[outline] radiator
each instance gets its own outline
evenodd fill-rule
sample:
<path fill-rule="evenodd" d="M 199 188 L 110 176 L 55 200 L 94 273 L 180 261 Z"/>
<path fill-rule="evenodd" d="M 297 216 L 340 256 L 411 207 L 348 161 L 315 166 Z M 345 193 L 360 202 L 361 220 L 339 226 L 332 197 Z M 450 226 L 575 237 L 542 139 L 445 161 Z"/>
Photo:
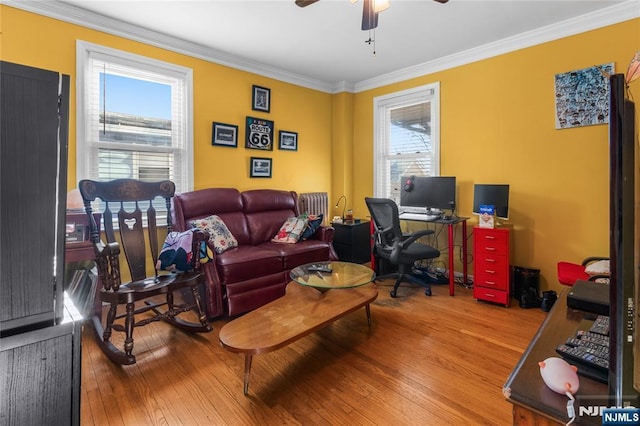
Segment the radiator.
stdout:
<path fill-rule="evenodd" d="M 325 192 L 314 192 L 312 193 L 303 193 L 299 194 L 298 204 L 298 208 L 301 213 L 316 214 L 314 215 L 324 214 L 323 224 L 329 223 L 330 219 L 328 216 L 328 194 Z"/>

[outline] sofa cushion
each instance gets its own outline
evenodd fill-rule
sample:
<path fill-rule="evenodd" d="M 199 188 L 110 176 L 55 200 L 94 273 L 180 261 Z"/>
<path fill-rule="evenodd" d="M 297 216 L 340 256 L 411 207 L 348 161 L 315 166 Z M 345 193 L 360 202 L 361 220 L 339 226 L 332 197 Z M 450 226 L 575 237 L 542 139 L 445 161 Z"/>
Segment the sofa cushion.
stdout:
<path fill-rule="evenodd" d="M 257 246 L 241 246 L 227 251 L 217 256 L 216 257 L 216 267 L 222 283 L 232 283 L 272 274 L 283 271 L 283 262 L 281 256 L 277 251 Z M 276 243 L 271 245 L 277 246 Z"/>
<path fill-rule="evenodd" d="M 209 188 L 199 190 L 176 194 L 174 198 L 174 208 L 176 219 L 176 223 L 187 223 L 191 220 L 206 217 L 213 214 L 220 215 L 221 213 L 236 212 L 241 212 L 243 207 L 240 193 L 237 189 L 231 188 Z"/>
<path fill-rule="evenodd" d="M 190 221 L 190 226 L 200 229 L 208 233 L 210 243 L 214 246 L 215 252 L 219 254 L 224 252 L 229 249 L 234 248 L 238 246 L 238 242 L 231 232 L 229 230 L 223 220 L 218 215 L 212 215 L 205 218 Z"/>
<path fill-rule="evenodd" d="M 251 244 L 256 245 L 265 242 L 269 242 L 276 234 L 286 219 L 293 216 L 298 216 L 297 211 L 297 196 L 294 192 L 275 190 L 252 190 L 241 193 L 243 206 L 251 239 Z"/>
<path fill-rule="evenodd" d="M 237 189 L 229 188 L 208 188 L 177 194 L 175 196 L 173 210 L 176 230 L 187 230 L 182 228 L 188 225 L 192 220 L 205 218 L 211 215 L 216 215 L 220 217 L 240 245 L 252 244 L 249 230 L 243 210 L 243 201 L 240 193 Z"/>
<path fill-rule="evenodd" d="M 278 255 L 282 257 L 284 264 L 284 270 L 289 270 L 306 263 L 326 261 L 330 259 L 330 243 L 324 242 L 319 240 L 309 239 L 311 240 L 301 241 L 295 244 L 280 244 L 268 242 L 260 244 L 258 247 L 277 252 Z"/>

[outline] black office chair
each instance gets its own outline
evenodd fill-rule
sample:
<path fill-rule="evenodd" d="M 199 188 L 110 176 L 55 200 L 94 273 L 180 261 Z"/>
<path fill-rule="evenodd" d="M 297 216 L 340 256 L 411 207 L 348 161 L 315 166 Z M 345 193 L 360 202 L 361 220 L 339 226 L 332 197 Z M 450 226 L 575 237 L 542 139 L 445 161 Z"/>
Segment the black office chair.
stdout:
<path fill-rule="evenodd" d="M 418 238 L 434 233 L 434 230 L 422 230 L 409 234 L 403 234 L 400 225 L 399 212 L 396 204 L 392 199 L 366 197 L 365 200 L 375 226 L 374 240 L 375 239 L 373 250 L 376 256 L 389 261 L 392 265 L 396 265 L 398 269 L 395 273 L 378 277 L 379 279 L 390 278 L 397 278 L 393 289 L 390 293 L 391 297 L 396 297 L 398 287 L 402 281 L 408 281 L 425 287 L 425 295 L 431 296 L 432 292 L 429 282 L 412 275 L 414 263 L 419 260 L 436 258 L 440 256 L 440 252 L 431 246 L 417 242 Z"/>

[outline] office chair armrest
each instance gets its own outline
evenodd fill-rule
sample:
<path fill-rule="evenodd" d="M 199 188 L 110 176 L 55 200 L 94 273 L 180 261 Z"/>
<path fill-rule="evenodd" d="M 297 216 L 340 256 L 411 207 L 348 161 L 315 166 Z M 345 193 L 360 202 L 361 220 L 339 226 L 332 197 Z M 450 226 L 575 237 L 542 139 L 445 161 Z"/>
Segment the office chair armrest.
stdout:
<path fill-rule="evenodd" d="M 592 256 L 585 258 L 582 262 L 582 266 L 586 266 L 590 263 L 601 260 L 609 260 L 609 257 L 601 256 Z"/>
<path fill-rule="evenodd" d="M 596 274 L 594 275 L 590 275 L 588 279 L 588 281 L 595 281 L 602 282 L 597 280 L 603 280 L 603 279 L 607 280 L 608 283 L 611 275 L 605 274 Z"/>
<path fill-rule="evenodd" d="M 413 243 L 418 239 L 424 236 L 433 234 L 435 230 L 428 229 L 427 230 L 423 230 L 417 231 L 411 234 L 410 234 L 408 238 L 402 241 L 402 248 L 404 249 L 406 248 Z"/>

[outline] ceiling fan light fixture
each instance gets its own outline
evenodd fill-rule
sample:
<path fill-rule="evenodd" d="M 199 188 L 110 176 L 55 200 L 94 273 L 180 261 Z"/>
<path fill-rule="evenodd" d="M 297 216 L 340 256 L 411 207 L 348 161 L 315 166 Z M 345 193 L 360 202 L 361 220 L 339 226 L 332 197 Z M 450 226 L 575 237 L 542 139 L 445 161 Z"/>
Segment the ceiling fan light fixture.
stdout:
<path fill-rule="evenodd" d="M 374 6 L 373 8 L 375 13 L 378 13 L 383 11 L 389 8 L 390 4 L 389 0 L 374 0 Z"/>

